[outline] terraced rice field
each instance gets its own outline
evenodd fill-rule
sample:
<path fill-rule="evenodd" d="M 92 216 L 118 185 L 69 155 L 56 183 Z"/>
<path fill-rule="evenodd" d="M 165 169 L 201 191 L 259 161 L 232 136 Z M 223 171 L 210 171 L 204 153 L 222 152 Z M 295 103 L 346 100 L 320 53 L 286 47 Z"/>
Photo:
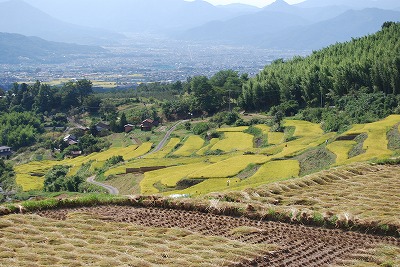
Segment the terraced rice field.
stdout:
<path fill-rule="evenodd" d="M 104 206 L 98 207 L 41 211 L 36 214 L 20 215 L 9 215 L 0 218 L 2 233 L 0 240 L 0 264 L 4 266 L 175 266 L 290 266 L 330 266 L 351 263 L 353 258 L 364 260 L 384 247 L 396 251 L 400 244 L 399 240 L 392 237 L 375 236 L 351 232 L 347 232 L 274 222 L 252 220 L 192 211 L 151 208 L 138 208 L 126 206 Z"/>
<path fill-rule="evenodd" d="M 204 140 L 204 139 L 199 136 L 189 136 L 182 146 L 178 150 L 173 153 L 173 155 L 178 156 L 189 156 L 196 152 L 203 147 L 205 141 Z"/>
<path fill-rule="evenodd" d="M 344 134 L 367 133 L 368 137 L 364 142 L 363 147 L 366 151 L 365 153 L 358 156 L 352 158 L 344 162 L 344 164 L 347 164 L 355 162 L 365 161 L 374 158 L 378 158 L 378 159 L 390 157 L 393 153 L 393 151 L 389 150 L 387 146 L 388 146 L 387 133 L 392 127 L 399 123 L 400 117 L 399 115 L 391 115 L 385 119 L 380 121 L 368 124 L 361 125 L 357 125 Z"/>
<path fill-rule="evenodd" d="M 153 158 L 157 159 L 159 158 L 163 158 L 173 151 L 173 149 L 180 143 L 180 139 L 178 138 L 171 138 L 167 144 L 159 151 L 149 155 L 145 157 L 148 158 Z"/>
<path fill-rule="evenodd" d="M 15 166 L 16 178 L 18 184 L 22 186 L 25 191 L 35 189 L 42 190 L 44 180 L 43 175 L 51 168 L 56 165 L 66 165 L 71 166 L 69 175 L 74 175 L 83 164 L 93 161 L 98 166 L 103 165 L 105 161 L 113 156 L 122 155 L 126 161 L 127 160 L 138 157 L 146 153 L 151 149 L 152 143 L 147 142 L 138 147 L 135 145 L 124 148 L 112 148 L 106 151 L 98 153 L 94 153 L 87 156 L 83 156 L 72 159 L 66 159 L 62 161 L 36 161 L 21 165 Z M 34 174 L 40 175 L 38 177 Z"/>
<path fill-rule="evenodd" d="M 220 161 L 211 165 L 196 171 L 189 176 L 189 178 L 212 178 L 231 177 L 237 175 L 241 171 L 245 169 L 248 165 L 252 163 L 259 164 L 267 162 L 270 158 L 266 156 L 260 155 L 242 155 L 240 156 L 234 156 L 229 158 L 225 160 Z"/>
<path fill-rule="evenodd" d="M 388 148 L 387 132 L 400 122 L 400 115 L 393 115 L 381 121 L 369 124 L 357 125 L 343 135 L 366 133 L 368 137 L 361 146 L 366 152 L 353 157 L 349 157 L 349 152 L 358 144 L 354 141 L 334 140 L 339 136 L 335 133 L 324 134 L 319 124 L 295 120 L 285 120 L 285 126 L 294 127 L 293 136 L 288 141 L 284 143 L 285 133 L 269 133 L 270 127 L 263 125 L 256 125 L 267 136 L 269 145 L 265 148 L 254 148 L 254 135 L 242 132 L 249 128 L 243 127 L 222 128 L 217 130 L 223 133 L 223 137 L 206 140 L 199 136 L 190 136 L 183 140 L 176 138 L 171 138 L 166 146 L 160 151 L 140 159 L 136 159 L 150 150 L 153 144 L 149 142 L 137 147 L 136 145 L 125 148 L 112 148 L 106 151 L 59 162 L 44 161 L 40 162 L 34 162 L 16 167 L 17 181 L 25 190 L 42 188 L 43 178 L 31 175 L 38 173 L 43 174 L 55 164 L 71 165 L 70 175 L 75 174 L 83 164 L 92 161 L 91 171 L 103 165 L 106 159 L 114 155 L 122 155 L 126 161 L 124 164 L 106 171 L 105 176 L 125 174 L 127 168 L 162 166 L 169 167 L 160 172 L 148 173 L 141 183 L 142 191 L 137 193 L 164 193 L 159 189 L 164 187 L 168 190 L 173 190 L 172 184 L 177 184 L 179 179 L 206 179 L 206 181 L 182 191 L 198 194 L 198 192 L 212 192 L 212 190 L 226 190 L 227 179 L 232 179 L 234 187 L 241 188 L 254 187 L 262 184 L 291 178 L 298 177 L 297 166 L 291 159 L 298 156 L 307 151 L 319 147 L 324 147 L 336 155 L 334 166 L 338 166 L 360 161 L 365 161 L 376 158 L 387 158 L 396 153 Z M 238 174 L 245 170 L 251 164 L 260 165 L 267 164 L 260 168 L 259 172 L 251 177 L 238 178 Z M 180 175 L 176 175 L 174 169 L 168 170 L 178 166 L 186 170 Z M 281 165 L 283 160 L 288 160 L 288 168 Z M 282 171 L 276 172 L 265 166 L 271 166 Z M 196 168 L 189 171 L 193 163 Z M 173 177 L 168 177 L 171 170 Z M 166 182 L 171 179 L 172 183 Z"/>
<path fill-rule="evenodd" d="M 225 138 L 216 143 L 215 145 L 211 147 L 210 151 L 216 150 L 220 150 L 225 152 L 242 151 L 248 149 L 252 149 L 253 145 L 253 140 L 254 136 L 246 133 L 240 132 L 224 132 Z"/>
<path fill-rule="evenodd" d="M 341 167 L 299 178 L 248 189 L 241 193 L 226 193 L 229 197 L 245 203 L 249 203 L 253 205 L 268 206 L 273 209 L 290 211 L 293 217 L 304 212 L 316 212 L 327 215 L 335 215 L 338 221 L 357 221 L 376 226 L 394 225 L 400 234 L 400 166 L 389 166 L 379 165 L 360 164 L 353 166 Z"/>

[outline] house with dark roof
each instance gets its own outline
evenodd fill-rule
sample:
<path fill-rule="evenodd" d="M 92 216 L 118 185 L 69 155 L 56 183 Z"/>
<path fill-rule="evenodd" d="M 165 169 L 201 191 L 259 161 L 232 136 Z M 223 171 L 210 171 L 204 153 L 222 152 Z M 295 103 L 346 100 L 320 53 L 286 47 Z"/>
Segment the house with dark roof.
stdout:
<path fill-rule="evenodd" d="M 155 121 L 151 119 L 147 119 L 145 120 L 141 123 L 140 127 L 142 131 L 151 131 L 153 127 L 158 126 L 158 121 Z"/>
<path fill-rule="evenodd" d="M 78 140 L 76 136 L 74 135 L 68 135 L 64 137 L 63 141 L 65 142 L 69 145 L 73 145 L 78 144 Z"/>
<path fill-rule="evenodd" d="M 96 124 L 96 130 L 99 132 L 106 131 L 110 131 L 111 129 L 110 125 L 108 125 L 102 122 L 100 122 Z"/>
<path fill-rule="evenodd" d="M 0 158 L 5 159 L 9 159 L 12 154 L 11 148 L 7 146 L 0 146 Z"/>
<path fill-rule="evenodd" d="M 124 125 L 124 130 L 127 134 L 128 133 L 133 130 L 135 126 L 132 124 L 128 124 Z"/>

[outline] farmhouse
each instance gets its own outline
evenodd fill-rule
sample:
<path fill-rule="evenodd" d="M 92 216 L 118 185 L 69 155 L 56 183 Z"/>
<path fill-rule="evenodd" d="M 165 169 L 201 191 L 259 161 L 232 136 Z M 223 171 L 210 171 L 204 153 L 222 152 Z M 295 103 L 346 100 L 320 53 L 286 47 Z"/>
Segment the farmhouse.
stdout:
<path fill-rule="evenodd" d="M 147 119 L 145 120 L 141 123 L 140 127 L 142 131 L 151 131 L 153 127 L 158 126 L 159 122 L 157 121 L 155 121 L 151 119 Z"/>
<path fill-rule="evenodd" d="M 69 145 L 73 145 L 78 144 L 78 140 L 76 136 L 74 135 L 68 135 L 64 137 L 63 141 Z"/>
<path fill-rule="evenodd" d="M 130 124 L 126 124 L 125 126 L 124 124 L 124 131 L 127 133 L 133 130 L 134 126 L 135 125 Z"/>
<path fill-rule="evenodd" d="M 5 159 L 9 159 L 12 154 L 11 149 L 10 147 L 4 146 L 0 146 L 0 158 Z"/>
<path fill-rule="evenodd" d="M 110 131 L 111 129 L 110 125 L 108 125 L 102 122 L 100 122 L 96 124 L 96 130 L 99 132 L 106 131 Z"/>

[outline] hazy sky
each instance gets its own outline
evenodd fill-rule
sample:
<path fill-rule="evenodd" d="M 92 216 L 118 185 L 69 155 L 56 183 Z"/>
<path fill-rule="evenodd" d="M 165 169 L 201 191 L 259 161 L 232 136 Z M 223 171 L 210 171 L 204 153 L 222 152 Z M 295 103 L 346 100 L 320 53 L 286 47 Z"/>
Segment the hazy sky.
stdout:
<path fill-rule="evenodd" d="M 263 7 L 274 2 L 276 0 L 204 0 L 214 5 L 222 5 L 234 3 L 240 3 L 257 6 L 259 7 Z M 292 4 L 293 4 L 305 1 L 306 0 L 285 0 L 287 3 Z M 186 0 L 189 1 L 194 1 L 192 0 Z"/>

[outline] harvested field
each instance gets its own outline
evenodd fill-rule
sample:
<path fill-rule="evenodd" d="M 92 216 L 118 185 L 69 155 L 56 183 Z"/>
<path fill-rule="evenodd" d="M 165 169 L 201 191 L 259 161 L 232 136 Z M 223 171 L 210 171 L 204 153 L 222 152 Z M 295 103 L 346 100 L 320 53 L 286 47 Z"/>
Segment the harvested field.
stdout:
<path fill-rule="evenodd" d="M 337 222 L 347 223 L 353 221 L 367 225 L 385 228 L 391 225 L 400 234 L 400 166 L 359 164 L 343 167 L 321 172 L 300 178 L 280 182 L 245 190 L 246 198 L 242 197 L 244 193 L 238 194 L 234 192 L 219 197 L 253 205 L 268 206 L 273 209 L 290 211 L 294 216 L 305 211 L 310 213 L 317 212 L 321 214 L 334 215 Z"/>
<path fill-rule="evenodd" d="M 125 257 L 132 257 L 131 253 L 135 253 L 134 258 L 150 261 L 144 266 L 152 266 L 157 263 L 166 266 L 178 266 L 185 261 L 192 266 L 306 266 L 329 266 L 343 263 L 366 251 L 373 251 L 385 245 L 396 248 L 400 246 L 399 238 L 377 236 L 339 230 L 334 230 L 286 224 L 277 222 L 255 221 L 244 218 L 238 218 L 191 211 L 151 208 L 138 208 L 126 206 L 101 206 L 99 207 L 66 209 L 42 211 L 37 214 L 46 218 L 65 221 L 59 223 L 52 221 L 53 228 L 61 225 L 73 235 L 75 242 L 63 245 L 64 251 L 57 256 L 60 262 L 64 262 L 69 259 L 62 258 L 65 252 L 78 249 L 87 252 L 94 248 L 92 243 L 79 237 L 87 231 L 95 231 L 95 238 L 102 244 L 107 243 L 106 238 L 107 233 L 96 230 L 99 224 L 106 224 L 106 228 L 113 233 L 112 237 L 127 249 Z M 161 250 L 157 245 L 140 247 L 142 239 L 136 240 L 140 252 L 134 251 L 135 245 L 128 247 L 122 243 L 130 237 L 125 237 L 118 240 L 118 234 L 122 234 L 133 227 L 143 231 L 142 237 L 148 230 L 153 244 L 160 243 L 164 245 Z M 6 232 L 13 227 L 13 222 L 21 222 L 31 217 L 30 224 L 39 221 L 34 215 L 11 215 L 2 218 L 2 231 Z M 113 252 L 112 246 L 101 254 L 101 262 L 114 260 L 114 266 L 126 266 L 120 263 L 122 256 L 121 252 Z M 190 247 L 196 250 L 191 252 L 188 247 L 182 255 L 181 244 L 185 242 L 185 236 L 207 240 L 206 244 L 199 242 L 194 246 Z M 83 258 L 81 264 L 92 266 L 99 266 L 100 259 L 93 256 L 87 261 Z M 23 249 L 34 245 L 25 240 L 13 240 L 18 243 L 17 249 Z M 41 228 L 37 227 L 27 228 L 29 233 L 37 236 Z M 232 247 L 242 249 L 242 254 L 235 257 L 229 253 L 238 253 L 231 250 Z M 48 255 L 43 250 L 42 254 L 36 255 L 38 262 Z M 75 228 L 72 223 L 80 216 L 84 217 Z M 216 242 L 224 242 L 225 251 L 216 245 Z M 203 254 L 204 246 L 209 247 L 209 253 Z M 57 242 L 62 244 L 66 241 L 61 237 Z M 16 257 L 13 261 L 24 260 L 21 254 L 20 258 Z M 161 257 L 162 253 L 167 253 L 167 257 Z M 250 248 L 255 250 L 251 253 L 247 252 Z M 170 248 L 175 248 L 178 252 L 171 251 Z M 168 236 L 174 231 L 177 235 Z M 10 255 L 19 256 L 11 251 Z M 120 233 L 113 227 L 119 227 Z M 4 257 L 0 257 L 0 262 L 4 261 Z M 70 220 L 69 228 L 65 226 Z M 212 253 L 216 249 L 218 253 Z M 157 258 L 157 262 L 151 261 Z M 34 242 L 40 239 L 36 238 Z"/>

